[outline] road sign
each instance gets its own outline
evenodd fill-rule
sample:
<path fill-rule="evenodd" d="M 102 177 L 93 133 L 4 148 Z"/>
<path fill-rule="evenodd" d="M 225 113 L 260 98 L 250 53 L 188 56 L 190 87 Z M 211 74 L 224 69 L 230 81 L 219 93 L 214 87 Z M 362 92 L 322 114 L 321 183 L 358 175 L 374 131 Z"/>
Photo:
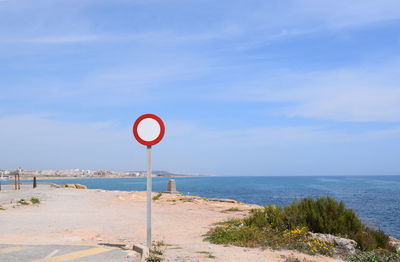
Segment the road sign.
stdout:
<path fill-rule="evenodd" d="M 136 140 L 140 143 L 147 146 L 151 146 L 156 144 L 160 142 L 164 135 L 165 131 L 165 127 L 163 122 L 158 116 L 151 114 L 146 114 L 139 117 L 135 122 L 133 126 L 133 133 Z"/>
<path fill-rule="evenodd" d="M 146 114 L 139 117 L 135 122 L 133 126 L 133 133 L 136 140 L 143 145 L 147 146 L 147 246 L 150 250 L 152 245 L 151 234 L 152 228 L 151 224 L 152 218 L 151 220 L 152 211 L 151 213 L 152 205 L 152 179 L 151 175 L 152 173 L 151 168 L 152 154 L 151 156 L 152 146 L 160 142 L 164 136 L 165 131 L 165 127 L 163 122 L 158 116 L 151 114 Z"/>

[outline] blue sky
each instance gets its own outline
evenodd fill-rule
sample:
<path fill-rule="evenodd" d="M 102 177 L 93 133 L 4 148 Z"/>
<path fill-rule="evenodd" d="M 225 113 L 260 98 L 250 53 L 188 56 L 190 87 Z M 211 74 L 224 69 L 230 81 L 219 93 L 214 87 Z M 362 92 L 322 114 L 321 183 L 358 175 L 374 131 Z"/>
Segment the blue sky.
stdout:
<path fill-rule="evenodd" d="M 174 172 L 231 175 L 399 175 L 400 133 L 400 7 L 398 0 L 321 1 L 317 0 L 241 1 L 104 0 L 0 0 L 0 146 L 0 168 L 51 169 L 68 169 L 73 168 L 123 170 L 145 169 L 145 148 L 134 141 L 130 130 L 134 120 L 143 113 L 155 113 L 164 119 L 167 130 L 165 138 L 154 150 L 155 169 L 169 170 Z"/>

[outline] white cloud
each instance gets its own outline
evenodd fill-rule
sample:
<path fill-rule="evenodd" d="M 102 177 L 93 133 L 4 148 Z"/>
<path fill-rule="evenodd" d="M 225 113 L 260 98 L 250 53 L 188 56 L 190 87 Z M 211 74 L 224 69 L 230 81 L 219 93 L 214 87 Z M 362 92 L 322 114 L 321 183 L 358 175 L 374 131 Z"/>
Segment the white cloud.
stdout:
<path fill-rule="evenodd" d="M 212 11 L 206 7 L 209 3 L 191 3 L 171 1 L 176 8 L 191 10 L 196 9 L 196 17 L 202 17 L 205 22 L 200 26 L 194 21 L 183 15 L 179 15 L 172 19 L 165 19 L 164 15 L 168 15 L 169 10 L 160 13 L 162 23 L 150 26 L 146 23 L 141 26 L 132 21 L 132 30 L 123 25 L 123 34 L 97 26 L 103 24 L 102 16 L 87 15 L 87 10 L 112 3 L 116 4 L 116 14 L 124 8 L 131 8 L 134 17 L 135 12 L 141 13 L 142 8 L 161 3 L 166 4 L 162 1 L 100 1 L 93 0 L 72 2 L 39 0 L 40 1 L 5 1 L 0 10 L 0 22 L 4 27 L 0 36 L 1 42 L 17 42 L 49 44 L 57 44 L 102 41 L 121 41 L 132 40 L 154 42 L 193 42 L 220 39 L 239 39 L 246 38 L 255 43 L 269 41 L 279 38 L 299 35 L 350 26 L 362 26 L 377 22 L 400 19 L 400 8 L 397 0 L 367 1 L 363 0 L 347 1 L 290 0 L 277 3 L 265 1 L 239 2 L 233 4 L 229 2 L 221 2 Z M 169 20 L 176 21 L 182 26 L 177 26 L 173 23 L 169 24 Z M 259 36 L 255 40 L 254 35 Z"/>
<path fill-rule="evenodd" d="M 297 100 L 295 100 L 297 105 L 287 109 L 286 114 L 292 117 L 302 117 L 322 119 L 328 119 L 341 121 L 364 122 L 396 122 L 400 121 L 400 88 L 390 87 L 368 86 L 359 86 L 358 83 L 343 83 L 337 82 L 331 86 L 327 85 L 322 88 L 306 88 L 294 91 L 298 94 Z"/>
<path fill-rule="evenodd" d="M 273 113 L 294 117 L 298 117 L 356 122 L 400 122 L 400 77 L 399 62 L 395 61 L 384 65 L 378 65 L 313 72 L 279 72 L 268 77 L 263 77 L 245 84 L 246 88 L 241 85 L 235 86 L 232 90 L 234 99 L 254 101 L 262 101 L 270 103 L 280 103 L 281 105 L 275 108 Z"/>
<path fill-rule="evenodd" d="M 91 42 L 96 41 L 100 39 L 100 37 L 95 35 L 62 35 L 60 36 L 40 37 L 28 39 L 22 39 L 11 41 L 13 40 L 8 40 L 8 42 L 33 43 L 42 44 L 57 44 L 74 43 L 87 42 Z"/>
<path fill-rule="evenodd" d="M 48 74 L 28 75 L 21 78 L 13 78 L 8 82 L 3 83 L 0 79 L 0 87 L 2 91 L 1 101 L 22 101 L 26 104 L 40 104 L 59 103 L 64 104 L 67 100 L 70 106 L 76 103 L 88 106 L 121 106 L 142 104 L 144 101 L 157 102 L 164 100 L 181 99 L 186 96 L 195 97 L 200 91 L 203 95 L 203 90 L 195 90 L 195 86 L 186 86 L 182 89 L 178 83 L 198 78 L 220 69 L 217 65 L 205 58 L 199 57 L 195 54 L 183 54 L 179 56 L 162 52 L 157 50 L 150 52 L 147 48 L 145 51 L 139 50 L 133 50 L 129 53 L 115 62 L 114 58 L 105 60 L 112 62 L 87 67 L 87 70 L 64 69 L 59 72 L 52 71 Z M 24 70 L 35 70 L 39 66 L 45 68 L 51 67 L 51 65 L 34 63 L 36 64 L 23 65 Z M 70 71 L 77 72 L 70 76 Z M 92 56 L 87 59 L 98 59 Z M 177 95 L 171 96 L 175 91 Z"/>
<path fill-rule="evenodd" d="M 400 6 L 398 0 L 383 0 L 377 1 L 355 0 L 351 1 L 339 0 L 320 1 L 318 0 L 294 0 L 292 8 L 304 17 L 307 17 L 308 20 L 319 19 L 329 25 L 334 27 L 353 26 L 362 25 L 395 19 L 400 19 Z"/>
<path fill-rule="evenodd" d="M 14 168 L 19 165 L 34 169 L 59 168 L 71 168 L 75 167 L 90 168 L 108 168 L 112 167 L 117 169 L 120 164 L 122 169 L 128 167 L 122 165 L 125 161 L 120 160 L 136 156 L 129 145 L 130 133 L 128 127 L 126 130 L 119 128 L 114 124 L 108 122 L 88 123 L 70 122 L 53 120 L 45 115 L 14 115 L 0 118 L 0 136 L 2 167 Z"/>

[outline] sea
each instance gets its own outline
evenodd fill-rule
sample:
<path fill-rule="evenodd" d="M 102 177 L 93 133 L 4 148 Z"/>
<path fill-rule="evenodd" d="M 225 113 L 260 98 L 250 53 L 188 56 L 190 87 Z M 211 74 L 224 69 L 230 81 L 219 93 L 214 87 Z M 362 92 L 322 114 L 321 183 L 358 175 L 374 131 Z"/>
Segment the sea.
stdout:
<path fill-rule="evenodd" d="M 362 220 L 369 226 L 380 229 L 393 237 L 400 238 L 400 176 L 279 176 L 215 176 L 205 177 L 179 177 L 175 178 L 178 191 L 186 195 L 192 195 L 210 198 L 227 198 L 253 204 L 264 205 L 270 204 L 284 206 L 294 201 L 309 197 L 329 196 L 345 203 L 346 207 L 354 209 Z M 59 184 L 72 183 L 77 183 L 85 185 L 92 189 L 131 191 L 146 191 L 146 178 L 96 178 L 89 179 L 47 180 L 42 182 L 51 182 Z M 170 178 L 156 176 L 153 180 L 153 192 L 161 192 L 166 190 L 167 183 Z"/>

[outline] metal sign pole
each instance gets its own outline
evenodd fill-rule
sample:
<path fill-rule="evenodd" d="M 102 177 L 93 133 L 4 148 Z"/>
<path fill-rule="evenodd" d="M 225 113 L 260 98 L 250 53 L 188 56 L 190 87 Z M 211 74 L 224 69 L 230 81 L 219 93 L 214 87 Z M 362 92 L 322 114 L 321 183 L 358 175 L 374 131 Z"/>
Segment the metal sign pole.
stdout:
<path fill-rule="evenodd" d="M 133 134 L 136 140 L 141 144 L 147 146 L 147 240 L 146 240 L 148 249 L 151 249 L 152 245 L 152 146 L 160 142 L 164 136 L 165 130 L 165 126 L 162 120 L 158 116 L 151 114 L 144 114 L 137 119 L 134 123 L 133 128 Z"/>
<path fill-rule="evenodd" d="M 151 239 L 152 231 L 151 225 L 152 219 L 151 220 L 152 211 L 152 179 L 151 175 L 152 172 L 151 167 L 152 161 L 151 157 L 152 157 L 151 146 L 147 146 L 147 246 L 150 250 L 151 249 L 152 243 L 152 237 Z"/>

